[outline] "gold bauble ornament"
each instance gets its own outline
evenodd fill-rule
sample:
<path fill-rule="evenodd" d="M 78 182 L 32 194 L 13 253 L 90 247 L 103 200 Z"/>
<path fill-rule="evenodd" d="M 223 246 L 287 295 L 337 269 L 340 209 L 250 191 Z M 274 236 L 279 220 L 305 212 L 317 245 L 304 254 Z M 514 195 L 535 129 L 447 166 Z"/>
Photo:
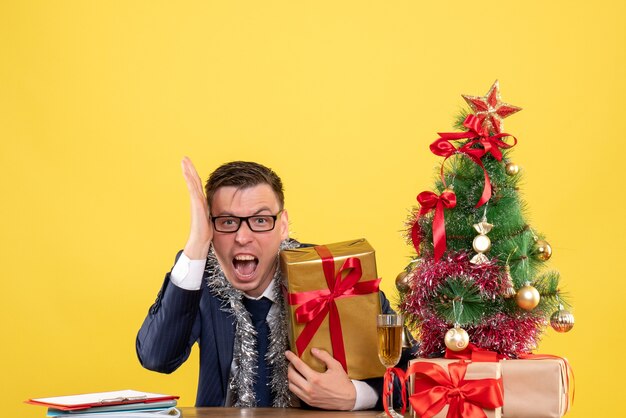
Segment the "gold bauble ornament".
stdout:
<path fill-rule="evenodd" d="M 519 166 L 516 164 L 512 162 L 508 162 L 505 166 L 505 171 L 508 176 L 514 176 L 518 174 L 519 172 Z"/>
<path fill-rule="evenodd" d="M 397 275 L 395 282 L 396 288 L 401 292 L 405 292 L 409 290 L 408 273 L 405 271 L 403 271 Z"/>
<path fill-rule="evenodd" d="M 551 258 L 552 253 L 552 249 L 549 243 L 544 240 L 539 239 L 535 241 L 533 246 L 532 253 L 535 258 L 541 261 L 546 261 Z"/>
<path fill-rule="evenodd" d="M 523 309 L 529 311 L 535 308 L 539 303 L 540 299 L 540 295 L 536 288 L 531 285 L 530 282 L 526 282 L 524 286 L 517 291 L 516 297 L 516 301 L 518 306 Z"/>
<path fill-rule="evenodd" d="M 573 314 L 566 310 L 564 308 L 561 304 L 559 310 L 553 313 L 550 319 L 550 323 L 552 328 L 556 331 L 562 333 L 570 331 L 573 327 L 575 322 Z"/>
<path fill-rule="evenodd" d="M 447 348 L 453 351 L 461 351 L 467 347 L 469 343 L 469 336 L 467 332 L 457 324 L 453 328 L 449 329 L 445 335 L 444 340 L 445 344 Z"/>

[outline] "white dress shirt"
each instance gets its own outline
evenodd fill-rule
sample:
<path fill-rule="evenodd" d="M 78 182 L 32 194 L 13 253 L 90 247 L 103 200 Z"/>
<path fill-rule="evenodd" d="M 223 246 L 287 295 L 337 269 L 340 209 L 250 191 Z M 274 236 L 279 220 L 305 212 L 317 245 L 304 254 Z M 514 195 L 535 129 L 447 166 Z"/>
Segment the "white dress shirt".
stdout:
<path fill-rule="evenodd" d="M 172 283 L 178 287 L 188 290 L 198 290 L 201 288 L 206 260 L 191 260 L 182 252 L 179 258 L 171 272 L 170 279 Z M 356 390 L 356 398 L 353 410 L 359 410 L 370 409 L 374 407 L 378 400 L 378 394 L 371 386 L 362 381 L 356 380 L 351 380 Z M 273 280 L 260 297 L 254 298 L 244 294 L 244 296 L 253 299 L 258 299 L 266 297 L 274 302 L 273 293 Z M 278 305 L 274 303 L 270 309 L 268 313 L 268 319 L 277 314 Z M 228 391 L 226 398 L 226 405 L 230 406 L 230 391 Z M 231 376 L 236 365 L 232 363 L 231 368 Z"/>

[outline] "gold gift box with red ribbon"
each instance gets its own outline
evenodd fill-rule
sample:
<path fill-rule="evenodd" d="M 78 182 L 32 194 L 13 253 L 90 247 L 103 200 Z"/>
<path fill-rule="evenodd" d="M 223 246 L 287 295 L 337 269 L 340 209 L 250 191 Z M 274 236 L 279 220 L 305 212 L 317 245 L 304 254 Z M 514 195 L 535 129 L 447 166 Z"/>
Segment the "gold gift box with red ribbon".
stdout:
<path fill-rule="evenodd" d="M 419 358 L 410 361 L 407 371 L 407 376 L 409 380 L 409 402 L 411 409 L 411 417 L 431 418 L 458 417 L 475 417 L 498 418 L 502 417 L 503 391 L 500 363 L 496 362 L 474 362 L 462 360 L 437 358 Z"/>
<path fill-rule="evenodd" d="M 361 239 L 325 245 L 282 251 L 280 255 L 282 273 L 285 278 L 284 289 L 288 311 L 289 335 L 291 350 L 313 369 L 323 373 L 327 366 L 311 354 L 311 348 L 324 349 L 340 362 L 350 378 L 359 380 L 383 376 L 385 369 L 378 359 L 376 319 L 381 310 L 378 288 L 380 280 L 377 276 L 374 250 L 365 239 Z"/>

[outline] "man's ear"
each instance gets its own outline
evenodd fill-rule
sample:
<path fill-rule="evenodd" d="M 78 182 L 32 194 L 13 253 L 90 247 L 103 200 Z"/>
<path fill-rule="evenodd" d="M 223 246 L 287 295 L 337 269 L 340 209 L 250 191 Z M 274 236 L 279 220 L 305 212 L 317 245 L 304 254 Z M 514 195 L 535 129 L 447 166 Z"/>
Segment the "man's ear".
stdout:
<path fill-rule="evenodd" d="M 284 208 L 280 216 L 280 225 L 279 223 L 280 230 L 281 240 L 286 240 L 289 236 L 289 225 L 287 209 L 286 211 Z"/>

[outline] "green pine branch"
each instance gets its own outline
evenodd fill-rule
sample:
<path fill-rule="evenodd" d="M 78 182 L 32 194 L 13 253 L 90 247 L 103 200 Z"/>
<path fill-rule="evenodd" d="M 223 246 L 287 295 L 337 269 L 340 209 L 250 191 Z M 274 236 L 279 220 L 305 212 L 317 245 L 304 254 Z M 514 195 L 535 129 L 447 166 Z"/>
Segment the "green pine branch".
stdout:
<path fill-rule="evenodd" d="M 433 306 L 438 316 L 453 324 L 458 322 L 460 325 L 477 324 L 487 315 L 489 315 L 497 311 L 498 307 L 493 305 L 492 301 L 483 300 L 477 288 L 471 279 L 462 276 L 448 279 L 437 291 L 437 294 L 433 300 Z"/>

